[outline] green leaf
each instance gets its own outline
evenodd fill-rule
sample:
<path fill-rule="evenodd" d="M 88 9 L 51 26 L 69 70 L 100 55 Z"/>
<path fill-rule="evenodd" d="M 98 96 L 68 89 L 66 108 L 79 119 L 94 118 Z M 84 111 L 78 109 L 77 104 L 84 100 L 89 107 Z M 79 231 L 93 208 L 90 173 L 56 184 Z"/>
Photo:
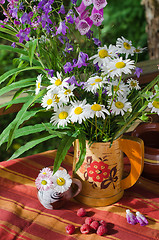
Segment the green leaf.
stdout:
<path fill-rule="evenodd" d="M 10 131 L 13 127 L 16 122 L 16 119 L 14 119 L 3 131 L 0 136 L 0 147 L 5 141 L 6 143 L 6 138 L 8 138 Z M 26 121 L 37 114 L 40 110 L 41 112 L 41 110 L 34 109 L 33 111 L 25 112 L 23 118 L 23 122 Z M 30 100 L 30 97 L 29 98 Z"/>
<path fill-rule="evenodd" d="M 57 151 L 56 157 L 54 163 L 53 173 L 55 173 L 59 168 L 67 153 L 69 149 L 72 145 L 72 144 L 76 138 L 77 137 L 68 136 L 64 136 L 60 143 L 60 144 Z"/>
<path fill-rule="evenodd" d="M 32 126 L 26 126 L 16 130 L 15 133 L 14 139 L 25 136 L 32 134 L 39 133 L 46 130 L 43 124 L 36 124 Z M 45 125 L 53 129 L 54 127 L 53 125 L 49 123 L 45 123 Z M 58 132 L 54 131 L 54 134 L 52 135 L 59 137 Z M 8 141 L 8 137 L 7 137 L 4 142 L 7 142 Z"/>
<path fill-rule="evenodd" d="M 28 97 L 23 97 L 16 99 L 12 100 L 1 105 L 0 104 L 0 109 L 8 105 L 19 104 L 19 103 L 23 103 L 27 102 L 30 98 L 30 96 L 26 96 Z"/>
<path fill-rule="evenodd" d="M 64 132 L 62 132 L 58 129 L 56 127 L 56 130 L 54 125 L 54 128 L 52 124 L 48 125 L 45 124 L 47 123 L 42 123 L 46 131 L 47 131 L 51 134 L 54 135 L 56 133 L 59 138 L 61 138 L 68 133 Z M 54 130 L 55 131 L 52 130 L 53 128 Z M 65 130 L 66 132 L 66 129 Z"/>
<path fill-rule="evenodd" d="M 11 85 L 4 87 L 0 90 L 0 96 L 6 93 L 11 91 L 12 90 L 20 88 L 28 87 L 36 84 L 35 83 L 36 78 L 27 78 L 29 79 L 22 80 L 11 84 Z"/>
<path fill-rule="evenodd" d="M 8 149 L 9 147 L 10 146 L 12 142 L 14 137 L 14 133 L 15 131 L 24 120 L 23 119 L 24 115 L 25 117 L 25 113 L 30 106 L 40 97 L 46 92 L 46 89 L 44 89 L 37 95 L 32 97 L 32 95 L 30 98 L 28 102 L 26 102 L 18 113 L 14 121 L 14 123 L 10 131 L 9 136 L 7 147 Z"/>
<path fill-rule="evenodd" d="M 14 36 L 19 32 L 16 32 L 12 30 L 5 28 L 0 28 L 0 31 L 5 33 L 9 33 L 7 34 Z"/>
<path fill-rule="evenodd" d="M 36 67 L 30 67 L 14 69 L 8 71 L 2 75 L 1 75 L 0 79 L 0 83 L 4 82 L 7 78 L 13 75 L 13 74 L 25 71 L 39 70 L 43 70 L 43 68 L 38 66 L 34 66 Z"/>
<path fill-rule="evenodd" d="M 29 54 L 30 66 L 32 66 L 33 59 L 37 44 L 38 39 L 36 39 L 32 41 L 29 41 Z"/>
<path fill-rule="evenodd" d="M 80 154 L 78 162 L 76 164 L 75 168 L 75 172 L 79 169 L 83 162 L 85 158 L 86 152 L 86 140 L 85 135 L 86 134 L 82 133 L 78 135 L 80 150 Z"/>
<path fill-rule="evenodd" d="M 18 48 L 13 48 L 12 46 L 6 45 L 0 45 L 0 49 L 14 52 L 25 55 L 28 55 L 27 51 L 22 50 L 24 49 Z"/>
<path fill-rule="evenodd" d="M 23 146 L 18 149 L 8 160 L 8 161 L 12 159 L 14 159 L 18 157 L 22 154 L 30 149 L 31 149 L 37 145 L 43 142 L 53 138 L 57 137 L 56 135 L 52 136 L 54 135 L 48 135 L 50 136 L 43 137 L 39 139 L 33 140 L 27 143 Z"/>

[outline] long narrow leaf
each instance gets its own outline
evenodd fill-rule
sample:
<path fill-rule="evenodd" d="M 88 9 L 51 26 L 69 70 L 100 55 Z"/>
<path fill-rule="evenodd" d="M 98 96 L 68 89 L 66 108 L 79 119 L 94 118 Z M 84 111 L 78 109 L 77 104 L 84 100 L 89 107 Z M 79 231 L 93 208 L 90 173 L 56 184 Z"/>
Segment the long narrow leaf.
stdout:
<path fill-rule="evenodd" d="M 3 131 L 0 135 L 0 147 L 5 141 L 6 143 L 6 139 L 8 138 L 10 131 L 13 127 L 16 121 L 16 119 L 14 119 Z M 34 109 L 33 111 L 25 112 L 24 116 L 23 117 L 23 121 L 26 121 L 37 114 L 40 110 L 38 110 Z"/>
<path fill-rule="evenodd" d="M 76 138 L 71 136 L 67 136 L 63 137 L 62 141 L 61 141 L 57 151 L 56 157 L 54 163 L 53 173 L 55 173 L 59 168 L 67 153 L 72 144 Z"/>
<path fill-rule="evenodd" d="M 28 55 L 27 51 L 22 50 L 24 49 L 18 48 L 13 48 L 12 46 L 6 45 L 0 45 L 0 49 L 14 52 L 25 55 Z"/>
<path fill-rule="evenodd" d="M 8 141 L 7 148 L 11 145 L 12 142 L 14 137 L 14 133 L 15 131 L 23 121 L 23 117 L 25 116 L 25 113 L 30 106 L 40 97 L 44 94 L 45 91 L 46 93 L 46 89 L 43 89 L 39 94 L 34 97 L 30 97 L 30 99 L 27 103 L 26 102 L 18 113 L 14 121 L 14 123 L 11 130 L 10 129 L 9 137 Z"/>
<path fill-rule="evenodd" d="M 32 66 L 33 59 L 37 44 L 38 39 L 36 39 L 32 41 L 29 41 L 29 54 L 30 66 Z"/>
<path fill-rule="evenodd" d="M 78 135 L 80 150 L 80 154 L 78 162 L 76 164 L 75 168 L 75 172 L 79 169 L 83 162 L 85 158 L 86 152 L 86 143 L 85 134 L 82 133 Z"/>
<path fill-rule="evenodd" d="M 41 131 L 46 131 L 46 130 L 45 126 L 41 123 L 42 124 L 36 124 L 32 126 L 26 126 L 16 130 L 15 133 L 14 139 L 21 137 L 26 136 L 33 134 L 43 132 Z M 60 133 L 62 137 L 63 136 L 62 133 L 57 132 L 59 131 L 54 131 L 54 134 L 51 135 L 56 135 L 58 138 Z M 44 124 L 50 128 L 54 129 L 54 126 L 53 125 L 49 123 L 46 123 Z M 8 142 L 8 137 L 7 137 L 4 142 Z"/>
<path fill-rule="evenodd" d="M 58 137 L 55 135 L 56 136 L 50 135 L 49 136 L 43 137 L 39 139 L 35 140 L 33 140 L 27 143 L 23 146 L 18 149 L 8 160 L 8 161 L 12 159 L 14 159 L 18 157 L 22 154 L 30 149 L 31 149 L 42 142 L 46 141 L 53 138 Z"/>
<path fill-rule="evenodd" d="M 30 96 L 26 96 L 28 97 L 23 97 L 12 100 L 1 105 L 0 104 L 0 109 L 9 105 L 17 104 L 22 103 L 23 103 L 27 102 L 30 98 Z"/>
<path fill-rule="evenodd" d="M 36 67 L 29 67 L 23 68 L 13 69 L 9 71 L 8 71 L 2 75 L 1 75 L 0 79 L 0 83 L 4 82 L 7 78 L 13 75 L 13 74 L 25 71 L 39 70 L 43 70 L 43 68 L 38 66 L 34 66 Z"/>
<path fill-rule="evenodd" d="M 15 82 L 8 86 L 4 87 L 0 90 L 0 96 L 6 93 L 11 91 L 12 90 L 19 88 L 22 88 L 30 86 L 35 85 L 35 82 L 36 78 L 29 78 L 24 80 L 23 80 L 16 82 Z"/>

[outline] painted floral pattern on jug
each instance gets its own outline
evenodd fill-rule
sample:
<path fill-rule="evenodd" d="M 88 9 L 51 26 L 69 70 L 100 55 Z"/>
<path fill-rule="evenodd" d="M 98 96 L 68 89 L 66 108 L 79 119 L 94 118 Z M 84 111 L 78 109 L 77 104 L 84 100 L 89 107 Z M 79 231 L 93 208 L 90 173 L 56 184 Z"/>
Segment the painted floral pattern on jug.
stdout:
<path fill-rule="evenodd" d="M 115 181 L 116 183 L 118 179 L 117 172 L 117 166 L 114 166 L 110 169 L 108 164 L 104 162 L 107 159 L 100 159 L 100 161 L 93 161 L 92 157 L 87 156 L 89 157 L 86 158 L 87 160 L 80 170 L 80 172 L 83 172 L 85 180 L 92 184 L 92 188 L 99 187 L 102 189 L 105 189 L 109 187 L 110 184 L 113 184 L 113 188 L 115 189 Z"/>

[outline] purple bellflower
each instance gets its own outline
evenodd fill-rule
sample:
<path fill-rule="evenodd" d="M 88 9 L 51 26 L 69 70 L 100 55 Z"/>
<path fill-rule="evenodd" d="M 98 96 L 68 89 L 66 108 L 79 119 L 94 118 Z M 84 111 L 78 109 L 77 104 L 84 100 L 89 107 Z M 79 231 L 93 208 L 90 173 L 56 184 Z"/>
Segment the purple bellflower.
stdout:
<path fill-rule="evenodd" d="M 30 33 L 30 28 L 27 28 L 23 30 L 21 29 L 18 34 L 15 35 L 18 37 L 19 37 L 19 42 L 22 43 L 25 38 L 26 41 L 30 41 L 29 40 L 28 34 Z"/>
<path fill-rule="evenodd" d="M 5 0 L 0 0 L 0 4 L 4 4 L 5 2 Z"/>
<path fill-rule="evenodd" d="M 92 0 L 83 0 L 84 5 L 87 6 L 91 5 L 93 2 Z"/>
<path fill-rule="evenodd" d="M 141 73 L 144 71 L 140 68 L 136 67 L 134 74 L 135 76 L 136 74 L 137 78 L 139 78 Z"/>
<path fill-rule="evenodd" d="M 98 10 L 94 7 L 93 7 L 90 18 L 93 22 L 94 25 L 99 26 L 101 25 L 104 19 L 103 16 L 103 9 Z"/>
<path fill-rule="evenodd" d="M 73 66 L 74 67 L 78 66 L 76 67 L 81 68 L 82 66 L 86 66 L 89 64 L 85 62 L 87 61 L 85 60 L 89 60 L 89 58 L 87 54 L 82 52 L 80 52 L 78 56 L 77 64 L 76 62 Z"/>
<path fill-rule="evenodd" d="M 98 10 L 102 9 L 107 5 L 107 1 L 105 0 L 93 0 L 93 4 L 96 9 Z"/>
<path fill-rule="evenodd" d="M 68 72 L 69 74 L 72 70 L 73 72 L 73 67 L 71 63 L 72 62 L 67 62 L 63 67 L 66 74 Z"/>
<path fill-rule="evenodd" d="M 64 5 L 61 5 L 61 7 L 59 11 L 58 12 L 58 13 L 65 14 L 65 10 Z"/>
<path fill-rule="evenodd" d="M 65 21 L 61 22 L 60 23 L 58 29 L 57 27 L 56 35 L 59 34 L 63 33 L 61 34 L 65 35 L 66 33 L 66 29 L 68 29 L 68 28 L 65 23 Z"/>
<path fill-rule="evenodd" d="M 22 24 L 28 23 L 27 24 L 31 25 L 31 21 L 29 16 L 30 15 L 25 12 L 22 16 L 21 19 Z"/>

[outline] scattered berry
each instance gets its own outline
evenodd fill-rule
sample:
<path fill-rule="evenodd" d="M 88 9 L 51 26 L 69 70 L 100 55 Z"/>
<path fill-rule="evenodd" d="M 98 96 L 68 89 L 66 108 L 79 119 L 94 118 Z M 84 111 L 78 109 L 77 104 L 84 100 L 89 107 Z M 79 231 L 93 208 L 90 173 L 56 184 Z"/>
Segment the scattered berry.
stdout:
<path fill-rule="evenodd" d="M 83 224 L 80 229 L 81 233 L 84 234 L 88 234 L 89 233 L 91 229 L 89 225 L 87 224 Z"/>
<path fill-rule="evenodd" d="M 66 232 L 71 235 L 72 234 L 75 232 L 75 226 L 71 224 L 68 224 L 66 227 Z"/>
<path fill-rule="evenodd" d="M 95 220 L 90 224 L 90 227 L 96 231 L 97 230 L 99 226 L 99 222 Z"/>
<path fill-rule="evenodd" d="M 107 223 L 103 220 L 101 220 L 99 221 L 100 225 L 102 225 L 106 227 Z"/>
<path fill-rule="evenodd" d="M 107 233 L 107 229 L 106 226 L 102 225 L 101 224 L 98 228 L 96 233 L 98 233 L 96 234 L 101 236 Z"/>
<path fill-rule="evenodd" d="M 84 208 L 80 208 L 79 210 L 78 208 L 77 215 L 77 216 L 84 217 L 86 214 L 87 213 L 85 209 Z"/>
<path fill-rule="evenodd" d="M 90 225 L 93 221 L 93 218 L 89 217 L 88 216 L 85 220 L 85 224 L 86 224 Z"/>

